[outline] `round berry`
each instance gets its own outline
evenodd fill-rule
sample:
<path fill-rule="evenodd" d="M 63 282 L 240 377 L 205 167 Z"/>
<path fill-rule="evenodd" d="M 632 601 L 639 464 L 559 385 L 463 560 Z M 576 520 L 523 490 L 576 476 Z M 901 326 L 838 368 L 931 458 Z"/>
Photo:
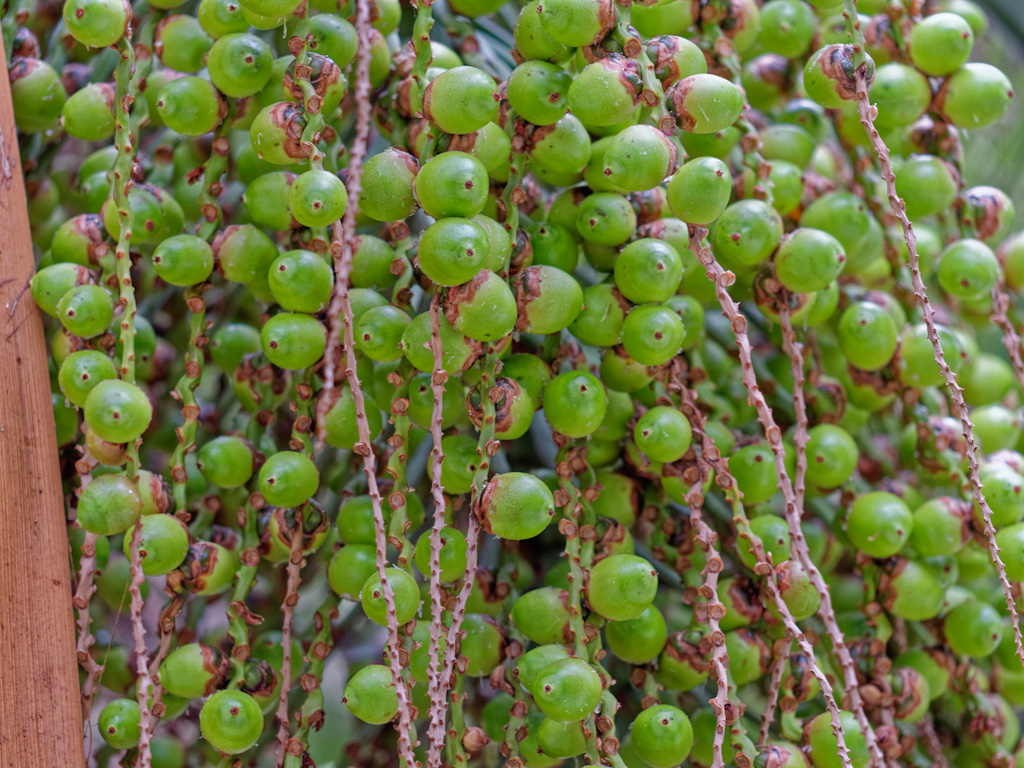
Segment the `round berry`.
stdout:
<path fill-rule="evenodd" d="M 620 621 L 636 618 L 651 604 L 657 591 L 658 581 L 657 573 L 648 561 L 635 555 L 619 554 L 603 559 L 593 567 L 587 589 L 588 602 L 593 610 L 605 618 Z"/>
<path fill-rule="evenodd" d="M 141 728 L 141 720 L 139 707 L 136 701 L 124 698 L 120 698 L 112 701 L 104 707 L 100 714 L 97 725 L 101 735 L 108 745 L 114 749 L 119 750 L 131 749 L 137 746 L 140 738 Z"/>
<path fill-rule="evenodd" d="M 689 719 L 683 711 L 672 705 L 655 705 L 644 710 L 636 717 L 630 727 L 631 743 L 636 754 L 647 764 L 655 768 L 672 768 L 687 758 L 693 746 L 693 729 Z"/>
<path fill-rule="evenodd" d="M 98 383 L 89 394 L 84 405 L 84 416 L 89 428 L 104 440 L 113 443 L 127 443 L 138 439 L 148 427 L 152 418 L 153 410 L 149 398 L 139 387 L 119 379 L 110 379 Z"/>
<path fill-rule="evenodd" d="M 480 515 L 487 532 L 504 539 L 521 540 L 532 538 L 540 534 L 554 518 L 555 506 L 551 490 L 535 475 L 519 472 L 510 472 L 494 476 L 488 483 L 480 498 Z"/>
<path fill-rule="evenodd" d="M 989 604 L 978 600 L 970 600 L 959 605 L 947 614 L 944 625 L 946 640 L 953 652 L 960 655 L 982 658 L 991 655 L 999 645 L 1004 629 L 1003 621 L 997 610 Z"/>
<path fill-rule="evenodd" d="M 138 550 L 143 572 L 148 576 L 164 576 L 179 567 L 184 560 L 189 548 L 189 535 L 187 527 L 174 515 L 156 514 L 143 516 L 139 522 L 141 526 L 140 541 Z M 123 544 L 123 550 L 126 557 L 130 557 L 130 549 L 133 532 L 126 531 Z"/>
<path fill-rule="evenodd" d="M 460 285 L 472 279 L 480 270 L 489 250 L 488 235 L 478 223 L 466 218 L 450 217 L 440 219 L 428 227 L 420 237 L 418 253 L 419 266 L 428 278 L 439 285 L 448 286 Z"/>
<path fill-rule="evenodd" d="M 413 577 L 399 568 L 391 567 L 386 570 L 386 579 L 394 594 L 395 615 L 400 626 L 409 622 L 418 612 L 420 604 L 420 592 Z M 368 618 L 382 626 L 388 626 L 388 611 L 381 580 L 375 571 L 366 581 L 361 592 L 361 604 Z"/>
<path fill-rule="evenodd" d="M 238 436 L 222 435 L 207 442 L 199 449 L 197 464 L 198 468 L 207 481 L 219 487 L 228 489 L 241 487 L 248 482 L 254 471 L 253 451 L 247 441 Z"/>
<path fill-rule="evenodd" d="M 487 170 L 478 159 L 464 152 L 448 151 L 431 158 L 420 169 L 414 181 L 416 199 L 427 214 L 437 219 L 449 216 L 469 218 L 481 213 L 487 200 L 489 185 Z"/>
<path fill-rule="evenodd" d="M 299 223 L 307 227 L 326 227 L 341 220 L 346 210 L 348 198 L 346 187 L 339 177 L 327 171 L 314 169 L 306 171 L 298 176 L 289 189 L 288 204 L 292 214 Z"/>
<path fill-rule="evenodd" d="M 152 258 L 154 267 L 158 275 L 169 284 L 182 287 L 189 287 L 206 281 L 212 273 L 214 265 L 214 255 L 211 246 L 203 239 L 193 235 L 184 234 L 173 236 L 162 241 L 155 250 Z"/>
<path fill-rule="evenodd" d="M 365 722 L 374 725 L 379 725 L 389 722 L 397 715 L 399 704 L 392 674 L 388 667 L 381 665 L 367 665 L 353 675 L 345 686 L 343 702 L 356 717 Z"/>
<path fill-rule="evenodd" d="M 587 371 L 571 371 L 553 378 L 543 389 L 543 404 L 548 421 L 556 431 L 569 437 L 580 438 L 590 435 L 602 424 L 607 408 L 607 396 L 601 381 Z"/>
<path fill-rule="evenodd" d="M 983 63 L 967 63 L 946 80 L 939 92 L 938 103 L 942 112 L 954 125 L 967 129 L 984 127 L 998 121 L 1007 111 L 1013 96 L 1012 85 L 1004 73 L 994 66 Z"/>
<path fill-rule="evenodd" d="M 259 471 L 259 485 L 260 491 L 268 503 L 280 507 L 297 507 L 305 503 L 317 492 L 319 485 L 319 472 L 312 459 L 301 453 L 293 451 L 279 451 L 268 458 Z"/>
<path fill-rule="evenodd" d="M 115 474 L 98 476 L 83 489 L 78 499 L 77 514 L 79 525 L 88 532 L 103 536 L 108 536 L 123 533 L 133 526 L 141 515 L 142 503 L 138 488 L 126 476 Z"/>
<path fill-rule="evenodd" d="M 859 550 L 875 558 L 891 557 L 900 551 L 909 539 L 913 528 L 913 517 L 905 502 L 899 496 L 886 492 L 871 492 L 860 496 L 856 499 L 850 509 L 845 522 L 845 530 L 851 542 Z"/>
<path fill-rule="evenodd" d="M 284 312 L 272 317 L 265 323 L 261 332 L 261 345 L 263 352 L 272 364 L 286 370 L 302 370 L 315 364 L 323 355 L 326 349 L 327 335 L 326 330 L 320 321 L 309 315 Z"/>
<path fill-rule="evenodd" d="M 466 134 L 479 130 L 494 119 L 497 113 L 499 97 L 494 79 L 482 70 L 469 66 L 458 66 L 444 71 L 431 81 L 423 94 L 423 110 L 425 117 L 445 133 Z"/>
<path fill-rule="evenodd" d="M 547 717 L 560 722 L 575 722 L 583 719 L 598 706 L 603 688 L 601 678 L 588 662 L 577 658 L 567 658 L 554 661 L 539 671 L 531 682 L 531 691 L 539 708 Z"/>
<path fill-rule="evenodd" d="M 89 47 L 102 48 L 114 45 L 124 36 L 128 24 L 132 17 L 131 6 L 124 0 L 66 0 L 63 10 L 63 18 L 68 30 L 77 41 Z"/>
<path fill-rule="evenodd" d="M 275 300 L 287 311 L 314 314 L 324 311 L 330 302 L 333 287 L 334 273 L 330 265 L 320 256 L 310 251 L 298 249 L 286 252 L 277 257 L 271 265 L 267 276 L 269 288 Z"/>
<path fill-rule="evenodd" d="M 117 378 L 117 372 L 114 364 L 107 355 L 95 350 L 80 350 L 71 354 L 62 362 L 58 372 L 58 382 L 62 393 L 74 405 L 80 408 L 84 407 L 89 394 L 96 385 L 103 381 Z"/>
<path fill-rule="evenodd" d="M 668 406 L 657 406 L 648 410 L 637 422 L 634 432 L 634 439 L 638 448 L 654 461 L 668 463 L 680 460 L 690 447 L 692 434 L 689 420 L 678 410 Z"/>
<path fill-rule="evenodd" d="M 215 693 L 206 700 L 200 712 L 200 727 L 203 737 L 216 749 L 225 754 L 239 754 L 247 750 L 255 744 L 262 732 L 264 723 L 262 711 L 255 699 L 247 693 L 235 690 L 222 690 Z"/>
<path fill-rule="evenodd" d="M 58 302 L 56 307 L 57 317 L 69 333 L 84 338 L 91 338 L 104 332 L 109 326 L 113 318 L 113 304 L 110 291 L 100 286 L 86 284 L 75 286 L 66 292 Z"/>

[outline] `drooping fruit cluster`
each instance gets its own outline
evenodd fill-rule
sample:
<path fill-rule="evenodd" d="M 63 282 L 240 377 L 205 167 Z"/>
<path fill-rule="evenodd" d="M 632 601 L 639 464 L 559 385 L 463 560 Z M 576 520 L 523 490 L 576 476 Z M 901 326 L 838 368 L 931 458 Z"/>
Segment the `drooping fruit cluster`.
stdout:
<path fill-rule="evenodd" d="M 39 268 L 30 285 L 51 337 L 53 400 L 67 500 L 84 702 L 101 737 L 90 758 L 165 768 L 241 765 L 423 766 L 844 768 L 939 765 L 1007 767 L 1022 759 L 1018 707 L 1024 705 L 1024 656 L 1016 611 L 1024 569 L 1024 370 L 1020 350 L 1024 249 L 1006 193 L 964 183 L 963 141 L 1005 115 L 1014 93 L 998 68 L 969 60 L 987 19 L 971 0 L 672 0 L 632 4 L 627 0 L 414 0 L 138 0 L 9 3 L 2 25 Z"/>

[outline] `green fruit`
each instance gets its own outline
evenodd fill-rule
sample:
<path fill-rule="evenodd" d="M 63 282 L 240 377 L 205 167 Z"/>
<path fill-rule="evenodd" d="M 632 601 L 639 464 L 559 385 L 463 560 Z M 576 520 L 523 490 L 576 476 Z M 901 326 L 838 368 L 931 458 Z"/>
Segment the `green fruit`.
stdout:
<path fill-rule="evenodd" d="M 592 609 L 603 617 L 617 621 L 633 619 L 643 613 L 650 605 L 657 591 L 658 581 L 657 573 L 647 561 L 635 555 L 621 554 L 603 559 L 593 567 L 587 591 L 588 601 Z"/>
<path fill-rule="evenodd" d="M 226 754 L 238 754 L 247 750 L 256 743 L 263 729 L 263 717 L 259 704 L 249 695 L 240 691 L 229 690 L 215 692 L 204 704 L 200 713 L 200 728 L 203 735 L 213 747 Z"/>

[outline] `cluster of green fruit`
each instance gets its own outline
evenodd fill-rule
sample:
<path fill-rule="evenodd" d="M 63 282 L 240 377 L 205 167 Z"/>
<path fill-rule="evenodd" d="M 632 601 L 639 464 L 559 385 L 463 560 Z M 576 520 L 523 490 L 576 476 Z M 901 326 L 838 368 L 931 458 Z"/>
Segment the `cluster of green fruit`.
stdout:
<path fill-rule="evenodd" d="M 963 183 L 962 140 L 1007 113 L 1013 93 L 1002 71 L 968 59 L 988 20 L 971 0 L 529 0 L 522 5 L 501 0 L 309 0 L 65 0 L 63 6 L 11 0 L 1 18 L 39 266 L 30 288 L 51 332 L 53 402 L 66 486 L 84 700 L 98 699 L 96 761 L 178 768 L 277 759 L 280 766 L 546 766 L 830 768 L 936 765 L 1011 766 L 1018 757 L 1024 673 L 1012 582 L 1024 580 L 1024 369 L 1014 325 L 1023 312 L 1024 236 L 1011 234 L 1014 206 L 1000 189 Z M 157 625 L 141 609 L 157 579 L 168 597 Z M 342 657 L 351 664 L 343 691 L 324 682 L 325 665 Z"/>

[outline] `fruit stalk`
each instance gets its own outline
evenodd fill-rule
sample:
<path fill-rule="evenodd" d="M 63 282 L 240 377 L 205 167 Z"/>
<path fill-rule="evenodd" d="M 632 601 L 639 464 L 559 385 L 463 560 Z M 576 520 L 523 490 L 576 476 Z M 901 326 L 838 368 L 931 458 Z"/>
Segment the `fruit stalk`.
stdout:
<path fill-rule="evenodd" d="M 187 474 L 184 457 L 195 447 L 200 411 L 194 392 L 199 383 L 207 340 L 204 334 L 209 325 L 206 319 L 206 306 L 203 295 L 210 284 L 203 284 L 186 290 L 185 301 L 189 311 L 189 345 L 185 355 L 185 369 L 171 395 L 180 402 L 183 422 L 175 431 L 178 441 L 170 462 L 175 509 L 179 513 L 186 513 L 186 496 Z"/>
<path fill-rule="evenodd" d="M 804 501 L 806 489 L 807 456 L 806 449 L 808 442 L 808 420 L 804 388 L 805 383 L 804 364 L 804 347 L 798 340 L 791 320 L 788 302 L 784 297 L 779 314 L 782 333 L 783 349 L 790 359 L 793 378 L 793 397 L 796 420 L 793 439 L 795 455 L 794 493 L 797 509 L 802 517 L 804 513 Z"/>
<path fill-rule="evenodd" d="M 692 228 L 690 239 L 690 249 L 706 269 L 708 278 L 713 282 L 718 301 L 731 326 L 739 352 L 744 384 L 750 405 L 754 407 L 774 457 L 778 484 L 785 501 L 785 513 L 793 549 L 821 597 L 820 613 L 842 669 L 846 694 L 863 733 L 876 768 L 883 768 L 885 761 L 863 707 L 853 660 L 835 616 L 828 587 L 810 556 L 800 525 L 800 512 L 797 506 L 794 490 L 786 469 L 782 434 L 760 389 L 754 372 L 751 345 L 746 331 L 748 322 L 727 290 L 734 280 L 732 273 L 725 271 L 717 261 L 710 249 L 701 243 L 707 231 L 701 228 Z"/>
<path fill-rule="evenodd" d="M 480 383 L 482 418 L 477 450 L 478 459 L 477 468 L 472 481 L 472 489 L 469 506 L 470 511 L 467 532 L 467 563 L 462 585 L 452 610 L 452 619 L 447 631 L 443 662 L 441 666 L 440 693 L 444 698 L 454 672 L 461 627 L 465 616 L 467 602 L 475 581 L 478 543 L 480 532 L 475 510 L 489 473 L 491 459 L 501 445 L 494 438 L 495 404 L 488 395 L 495 378 L 498 362 L 496 348 L 488 345 L 483 361 L 483 370 Z M 462 733 L 458 733 L 450 739 L 456 754 L 464 757 L 462 742 Z M 446 700 L 442 699 L 440 704 L 441 710 L 437 716 L 443 725 L 445 713 Z M 442 747 L 432 742 L 428 758 Z M 434 341 L 432 316 L 432 332 L 431 345 L 440 344 L 440 339 Z"/>
<path fill-rule="evenodd" d="M 430 744 L 427 763 L 428 768 L 439 768 L 446 734 L 445 725 L 448 681 L 441 678 L 440 640 L 444 631 L 442 595 L 440 572 L 441 533 L 445 523 L 446 502 L 441 477 L 441 469 L 444 456 L 442 448 L 442 404 L 447 374 L 442 368 L 443 350 L 440 335 L 440 289 L 432 297 L 430 307 L 431 331 L 430 344 L 433 360 L 431 387 L 433 401 L 430 428 L 432 442 L 431 459 L 432 463 L 431 490 L 434 505 L 432 526 L 430 534 L 430 570 L 431 626 L 429 647 L 428 692 L 430 703 L 428 734 Z M 466 574 L 471 580 L 475 574 Z"/>
<path fill-rule="evenodd" d="M 289 751 L 285 759 L 285 768 L 301 768 L 304 756 L 309 746 L 308 740 L 310 729 L 319 731 L 324 722 L 324 695 L 321 681 L 323 677 L 326 660 L 333 647 L 331 620 L 337 617 L 338 598 L 330 591 L 313 618 L 315 632 L 307 658 L 310 665 L 309 671 L 302 679 L 302 685 L 307 694 L 306 700 L 300 708 L 299 717 L 299 727 L 291 741 L 301 747 L 302 752 L 298 756 Z"/>
<path fill-rule="evenodd" d="M 282 679 L 276 716 L 279 725 L 277 736 L 280 746 L 276 764 L 278 768 L 283 766 L 286 756 L 291 751 L 292 743 L 289 737 L 289 713 L 288 698 L 292 684 L 292 623 L 294 608 L 298 601 L 298 588 L 301 576 L 301 570 L 305 562 L 302 551 L 304 535 L 302 509 L 298 508 L 294 510 L 295 524 L 291 534 L 291 543 L 289 557 L 286 567 L 287 578 L 285 595 L 282 605 L 283 622 L 281 643 L 283 658 L 281 672 Z"/>
<path fill-rule="evenodd" d="M 966 446 L 969 481 L 973 498 L 979 509 L 990 555 L 1002 587 L 1013 630 L 1018 657 L 1024 664 L 1024 645 L 1015 598 L 1002 561 L 989 506 L 986 500 L 978 472 L 977 448 L 972 423 L 962 390 L 946 361 L 936 326 L 933 309 L 922 278 L 914 231 L 906 212 L 905 204 L 896 191 L 895 176 L 889 157 L 889 150 L 874 124 L 874 109 L 869 100 L 868 87 L 862 70 L 858 69 L 856 75 L 857 106 L 861 124 L 866 131 L 880 165 L 890 207 L 901 227 L 907 247 L 914 295 L 917 299 L 936 361 L 952 400 L 952 413 L 959 419 Z"/>
<path fill-rule="evenodd" d="M 1024 361 L 1021 356 L 1021 340 L 1008 316 L 1010 300 L 1003 287 L 1000 283 L 993 290 L 992 298 L 993 302 L 993 310 L 991 314 L 991 319 L 1002 331 L 1001 340 L 1007 352 L 1019 385 L 1024 386 Z"/>
<path fill-rule="evenodd" d="M 792 639 L 787 632 L 783 640 L 775 641 L 775 653 L 771 667 L 768 697 L 762 716 L 757 745 L 760 749 L 767 744 L 771 727 L 776 711 L 783 676 L 787 664 L 792 643 Z"/>

